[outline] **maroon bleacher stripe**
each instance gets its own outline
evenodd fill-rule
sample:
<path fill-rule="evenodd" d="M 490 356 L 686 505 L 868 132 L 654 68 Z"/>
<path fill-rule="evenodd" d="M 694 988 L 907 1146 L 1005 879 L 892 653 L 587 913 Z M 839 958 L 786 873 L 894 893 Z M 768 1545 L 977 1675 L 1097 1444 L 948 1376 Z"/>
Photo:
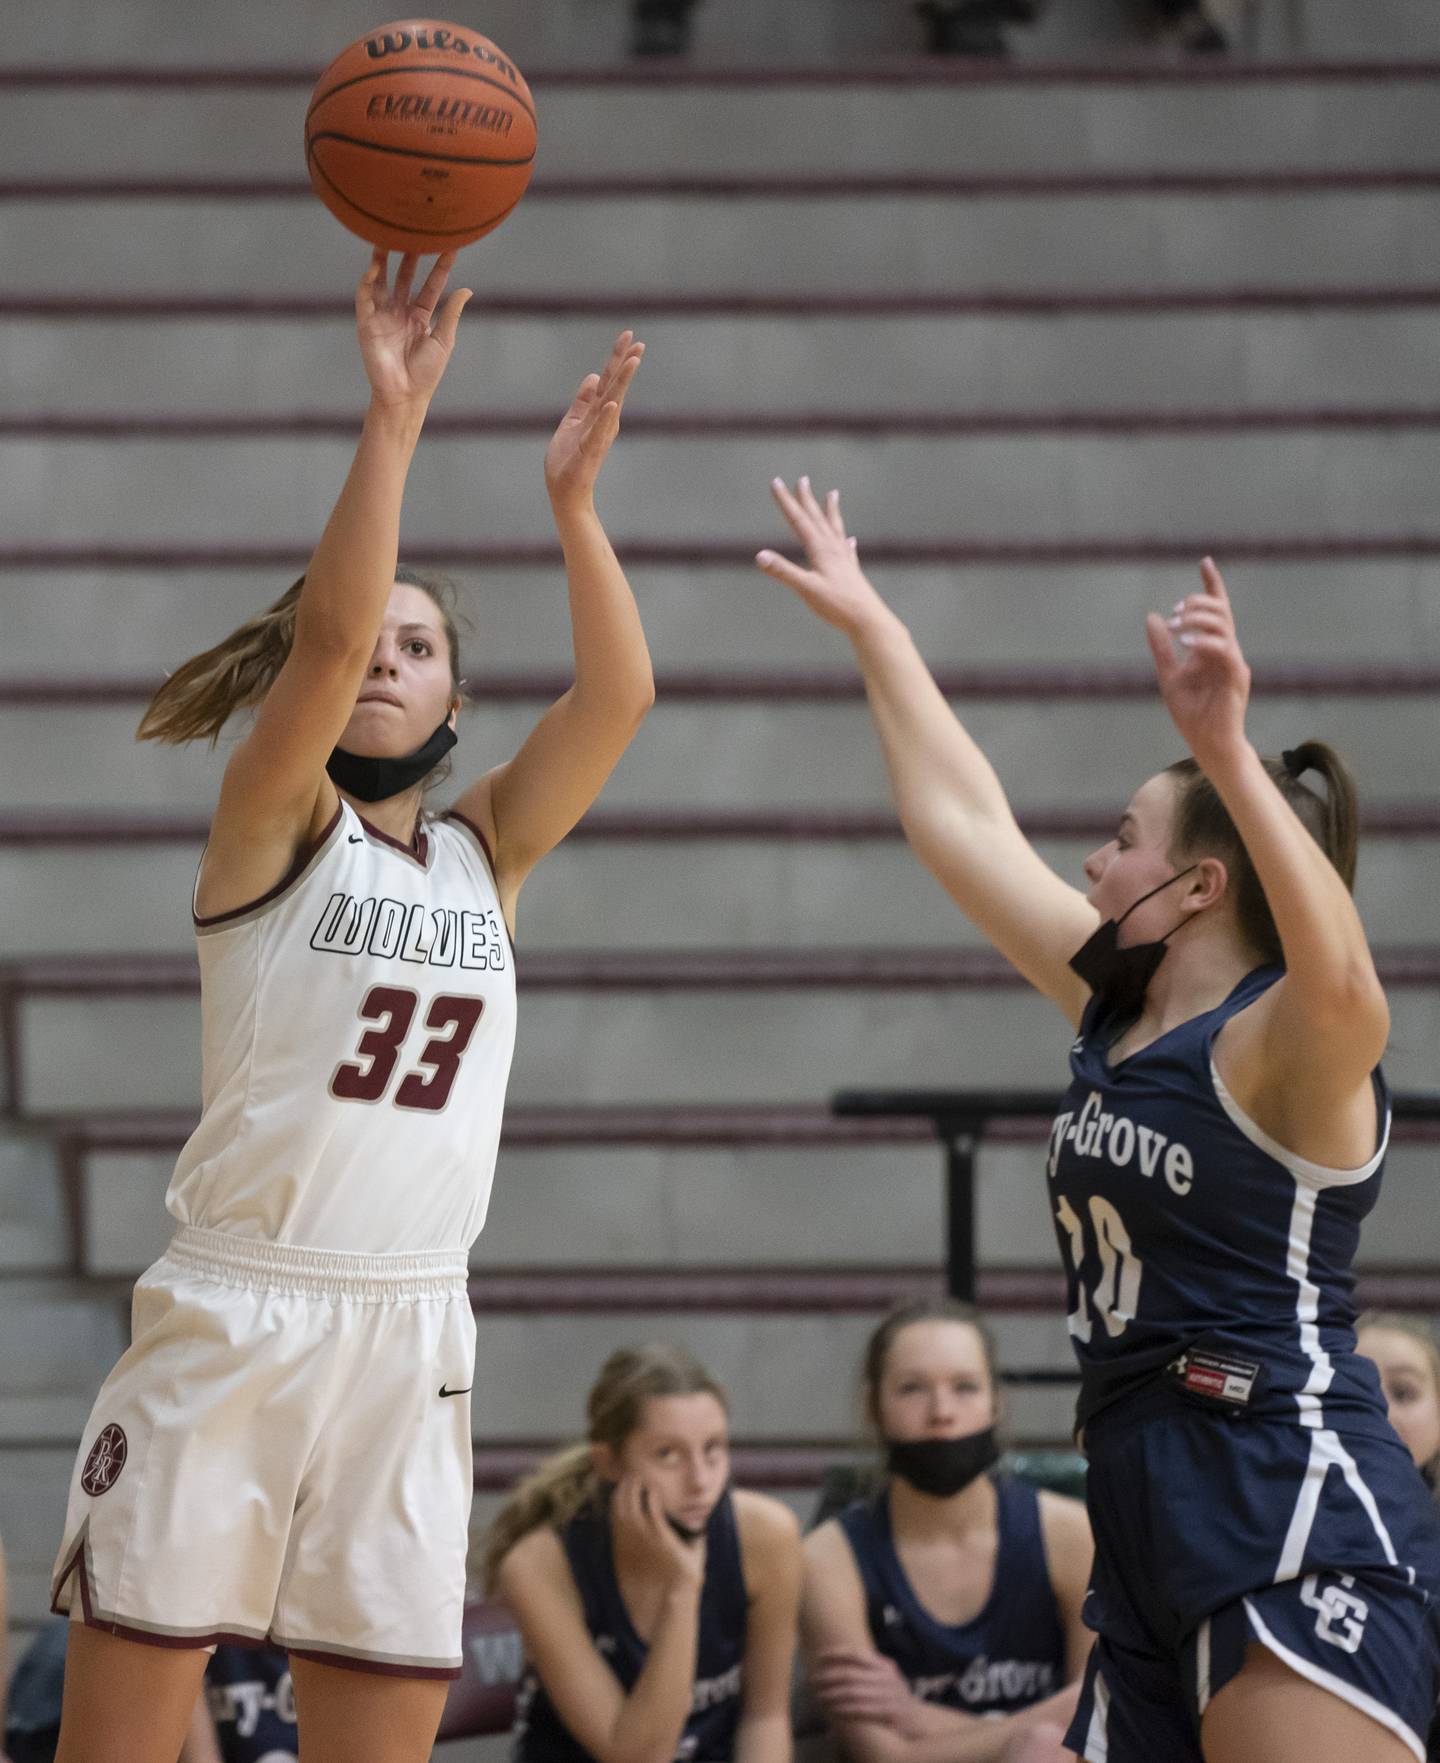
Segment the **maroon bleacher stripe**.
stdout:
<path fill-rule="evenodd" d="M 1412 561 L 1440 557 L 1440 531 L 1360 534 L 1141 536 L 1039 540 L 955 538 L 937 540 L 871 539 L 862 542 L 862 557 L 871 564 L 925 567 L 1050 567 L 1131 563 L 1193 563 L 1208 553 L 1225 562 L 1304 563 L 1394 559 Z M 148 545 L 46 543 L 0 546 L 0 570 L 282 570 L 294 574 L 313 550 L 313 540 L 288 543 L 203 545 L 180 541 Z M 774 533 L 744 541 L 664 541 L 615 539 L 616 551 L 631 568 L 752 568 L 756 550 L 777 543 Z M 541 541 L 432 542 L 416 536 L 407 541 L 407 555 L 415 561 L 457 568 L 558 568 L 564 561 L 557 545 Z"/>
<path fill-rule="evenodd" d="M 1147 666 L 996 666 L 935 669 L 936 682 L 947 696 L 970 700 L 1036 702 L 1155 699 L 1154 671 Z M 859 702 L 866 694 L 858 671 L 755 669 L 663 671 L 656 676 L 657 698 L 673 703 L 804 703 Z M 1440 692 L 1440 665 L 1379 664 L 1358 666 L 1308 663 L 1256 668 L 1251 689 L 1256 696 L 1353 698 L 1429 696 Z M 0 678 L 0 705 L 143 705 L 161 683 L 161 678 L 60 676 Z M 466 693 L 475 703 L 550 701 L 570 688 L 572 675 L 541 672 L 500 672 L 469 676 Z"/>
<path fill-rule="evenodd" d="M 528 317 L 787 317 L 930 317 L 1009 316 L 1047 318 L 1084 315 L 1125 317 L 1140 314 L 1258 311 L 1332 312 L 1420 308 L 1440 305 L 1440 286 L 1418 283 L 1414 286 L 1181 288 L 1072 291 L 856 292 L 659 291 L 637 288 L 598 292 L 540 290 L 477 294 L 471 306 L 478 315 Z M 0 295 L 0 319 L 96 320 L 227 319 L 266 320 L 353 320 L 353 301 L 326 294 L 174 294 L 58 295 L 10 292 Z"/>
<path fill-rule="evenodd" d="M 1432 191 L 1440 189 L 1440 167 L 1260 168 L 1240 170 L 1111 170 L 1070 172 L 935 172 L 584 174 L 537 176 L 526 189 L 526 200 L 706 199 L 771 201 L 893 198 L 1002 199 L 1164 196 L 1328 195 L 1377 191 Z M 73 176 L 0 180 L 0 201 L 269 201 L 314 200 L 314 186 L 305 178 Z"/>
<path fill-rule="evenodd" d="M 827 810 L 792 809 L 694 811 L 659 809 L 641 811 L 593 810 L 568 835 L 569 840 L 649 843 L 722 842 L 852 843 L 899 842 L 903 836 L 897 817 L 890 808 Z M 0 813 L 0 849 L 67 848 L 204 843 L 209 824 L 205 815 L 69 810 L 13 810 Z M 1116 814 L 1100 806 L 1022 808 L 1017 819 L 1029 837 L 1095 840 L 1111 835 Z M 1440 837 L 1440 802 L 1378 802 L 1362 807 L 1361 830 L 1370 837 L 1407 840 Z"/>
<path fill-rule="evenodd" d="M 1306 406 L 1292 408 L 1024 410 L 832 410 L 637 412 L 624 419 L 627 434 L 672 437 L 741 437 L 774 435 L 929 436 L 1128 435 L 1238 433 L 1308 430 L 1399 431 L 1440 427 L 1440 405 L 1382 407 Z M 38 413 L 0 416 L 0 438 L 114 440 L 306 437 L 356 437 L 361 417 L 356 411 L 235 413 L 148 412 Z M 426 434 L 433 438 L 524 435 L 549 436 L 556 416 L 548 409 L 441 413 L 427 417 Z"/>
<path fill-rule="evenodd" d="M 1022 989 L 1027 982 L 996 952 L 986 947 L 731 947 L 698 949 L 530 951 L 516 966 L 521 991 L 884 990 Z M 194 955 L 40 957 L 9 962 L 0 968 L 0 991 L 16 997 L 199 994 L 199 977 Z M 1425 988 L 1440 982 L 1440 945 L 1377 947 L 1373 957 L 1382 982 L 1393 988 Z"/>
<path fill-rule="evenodd" d="M 682 1313 L 874 1313 L 920 1291 L 943 1292 L 945 1270 L 938 1264 L 829 1266 L 723 1267 L 696 1265 L 657 1269 L 646 1265 L 480 1269 L 469 1281 L 470 1306 L 478 1313 L 612 1313 L 618 1311 Z M 1014 1314 L 1063 1312 L 1067 1282 L 1060 1266 L 1044 1263 L 1025 1266 L 978 1266 L 976 1301 L 988 1311 Z M 1440 1269 L 1376 1265 L 1358 1271 L 1356 1301 L 1362 1307 L 1440 1311 Z"/>
<path fill-rule="evenodd" d="M 592 811 L 568 835 L 569 840 L 647 843 L 724 842 L 850 843 L 897 842 L 904 836 L 893 810 L 878 808 L 871 810 L 720 810 L 704 813 L 686 810 Z M 0 813 L 0 849 L 202 843 L 209 830 L 205 816 L 62 810 L 25 810 Z M 1024 808 L 1017 814 L 1022 829 L 1031 837 L 1097 840 L 1108 837 L 1114 830 L 1115 813 L 1098 806 Z M 1440 802 L 1381 802 L 1362 807 L 1361 830 L 1369 837 L 1409 840 L 1440 837 Z"/>
<path fill-rule="evenodd" d="M 944 1272 L 939 1266 L 722 1268 L 696 1266 L 659 1269 L 633 1265 L 574 1268 L 482 1269 L 469 1280 L 470 1304 L 476 1313 L 598 1313 L 624 1311 L 751 1313 L 818 1312 L 839 1313 L 880 1311 L 920 1289 L 943 1290 Z M 1057 1267 L 1046 1282 L 1036 1308 L 1064 1309 L 1064 1275 Z M 982 1288 L 979 1302 L 992 1302 Z"/>
<path fill-rule="evenodd" d="M 917 1119 L 837 1117 L 821 1106 L 805 1104 L 656 1105 L 602 1104 L 559 1108 L 513 1107 L 506 1109 L 501 1142 L 509 1149 L 615 1146 L 692 1148 L 823 1148 L 934 1143 L 930 1123 Z M 75 1151 L 176 1151 L 197 1124 L 192 1113 L 155 1112 L 53 1118 L 43 1124 Z"/>
<path fill-rule="evenodd" d="M 936 1135 L 928 1118 L 837 1116 L 814 1104 L 643 1105 L 605 1104 L 549 1108 L 519 1106 L 506 1109 L 501 1142 L 510 1150 L 616 1146 L 686 1148 L 851 1148 L 870 1145 L 934 1144 Z M 40 1123 L 77 1154 L 111 1151 L 175 1153 L 196 1127 L 194 1115 L 157 1111 L 139 1114 L 56 1117 Z M 996 1117 L 987 1124 L 984 1135 L 987 1144 L 1032 1145 L 1048 1141 L 1049 1122 L 1036 1117 Z M 1440 1120 L 1408 1118 L 1393 1122 L 1392 1143 L 1440 1143 Z"/>
<path fill-rule="evenodd" d="M 850 65 L 793 67 L 779 65 L 709 66 L 692 63 L 629 62 L 608 67 L 580 66 L 530 67 L 526 77 L 532 89 L 701 88 L 984 86 L 1136 86 L 1371 83 L 1418 83 L 1440 79 L 1440 62 L 1430 58 L 1319 59 L 1297 57 L 1255 60 L 1205 56 L 1175 63 L 1142 54 L 1079 62 L 1005 61 L 896 55 Z M 0 89 L 272 89 L 309 89 L 323 69 L 317 64 L 193 64 L 111 63 L 85 65 L 35 63 L 0 66 Z"/>

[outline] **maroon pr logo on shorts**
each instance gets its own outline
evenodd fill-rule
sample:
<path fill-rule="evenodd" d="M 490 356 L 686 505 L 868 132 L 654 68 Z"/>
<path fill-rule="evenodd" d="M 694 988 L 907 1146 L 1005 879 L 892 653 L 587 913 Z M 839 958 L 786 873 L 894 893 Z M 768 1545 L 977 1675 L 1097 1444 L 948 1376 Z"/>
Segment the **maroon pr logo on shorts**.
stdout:
<path fill-rule="evenodd" d="M 106 1426 L 97 1437 L 87 1457 L 81 1477 L 81 1486 L 88 1495 L 97 1496 L 107 1491 L 118 1479 L 127 1459 L 127 1439 L 121 1427 L 113 1423 Z"/>

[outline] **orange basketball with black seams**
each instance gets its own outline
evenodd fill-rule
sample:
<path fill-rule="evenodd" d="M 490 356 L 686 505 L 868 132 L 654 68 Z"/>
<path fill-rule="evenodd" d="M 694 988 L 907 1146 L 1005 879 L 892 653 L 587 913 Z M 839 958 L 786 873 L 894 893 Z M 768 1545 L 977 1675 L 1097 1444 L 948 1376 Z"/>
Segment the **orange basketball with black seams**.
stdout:
<path fill-rule="evenodd" d="M 349 46 L 327 67 L 314 88 L 305 119 L 306 162 L 315 190 L 338 220 L 366 241 L 389 250 L 438 253 L 470 243 L 496 228 L 516 206 L 531 177 L 537 143 L 533 96 L 517 67 L 496 45 L 472 30 L 435 20 L 407 20 L 379 27 Z"/>

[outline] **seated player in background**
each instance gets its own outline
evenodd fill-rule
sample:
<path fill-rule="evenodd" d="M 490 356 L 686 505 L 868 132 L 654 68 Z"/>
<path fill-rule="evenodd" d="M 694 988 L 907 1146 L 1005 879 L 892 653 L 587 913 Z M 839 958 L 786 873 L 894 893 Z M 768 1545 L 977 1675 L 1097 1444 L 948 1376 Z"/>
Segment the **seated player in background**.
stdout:
<path fill-rule="evenodd" d="M 528 1663 L 515 1729 L 515 1763 L 727 1763 L 788 1763 L 791 1751 L 789 1704 L 801 1577 L 799 1529 L 789 1510 L 774 1499 L 732 1488 L 725 1394 L 704 1367 L 678 1346 L 649 1345 L 618 1350 L 605 1363 L 587 1399 L 588 1440 L 553 1457 L 518 1487 L 490 1530 L 484 1557 L 484 1584 L 512 1607 L 523 1633 Z"/>
<path fill-rule="evenodd" d="M 293 1683 L 287 1655 L 274 1648 L 246 1648 L 222 1644 L 215 1649 L 206 1670 L 204 1684 L 180 1763 L 295 1763 L 300 1752 Z"/>
<path fill-rule="evenodd" d="M 1440 1499 L 1440 1347 L 1424 1318 L 1383 1312 L 1367 1312 L 1358 1321 L 1356 1350 L 1376 1363 L 1391 1423 L 1411 1455 L 1433 1495 Z"/>
<path fill-rule="evenodd" d="M 991 1471 L 999 1456 L 996 1434 L 1000 1403 L 991 1339 L 975 1309 L 952 1300 L 919 1300 L 895 1309 L 873 1332 L 864 1354 L 861 1393 L 865 1419 L 884 1448 L 887 1476 L 878 1490 L 822 1524 L 807 1538 L 802 1630 L 812 1689 L 840 1744 L 859 1763 L 1059 1763 L 1091 1637 L 1080 1616 L 1093 1552 L 1083 1505 Z"/>

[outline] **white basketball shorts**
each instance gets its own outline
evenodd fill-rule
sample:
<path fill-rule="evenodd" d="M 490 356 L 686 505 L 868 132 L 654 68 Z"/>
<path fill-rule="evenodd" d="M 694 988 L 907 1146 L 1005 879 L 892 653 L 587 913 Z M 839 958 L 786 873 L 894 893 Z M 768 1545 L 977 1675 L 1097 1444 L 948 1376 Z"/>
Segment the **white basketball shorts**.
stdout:
<path fill-rule="evenodd" d="M 186 1226 L 135 1287 L 131 1346 L 102 1387 L 83 1435 L 53 1587 L 54 1611 L 130 1639 L 175 1647 L 267 1643 L 326 1664 L 398 1675 L 449 1678 L 458 1675 L 472 1473 L 469 1396 L 476 1343 L 463 1252 L 371 1256 L 301 1249 Z"/>

